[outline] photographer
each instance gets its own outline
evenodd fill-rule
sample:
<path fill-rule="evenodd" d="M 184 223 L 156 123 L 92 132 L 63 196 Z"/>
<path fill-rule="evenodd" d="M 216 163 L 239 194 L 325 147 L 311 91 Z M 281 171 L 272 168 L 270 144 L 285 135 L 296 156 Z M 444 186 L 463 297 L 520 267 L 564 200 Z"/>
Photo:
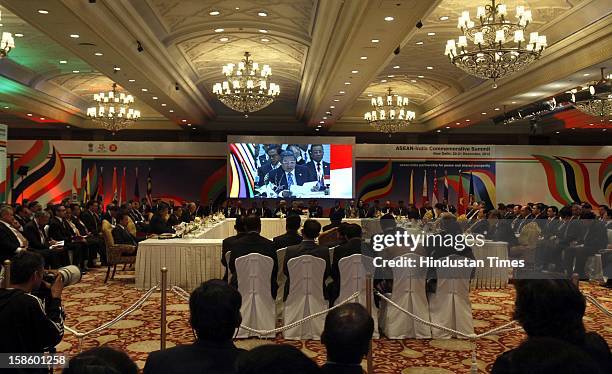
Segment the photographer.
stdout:
<path fill-rule="evenodd" d="M 62 276 L 56 275 L 56 279 L 51 286 L 42 280 L 45 274 L 43 257 L 38 253 L 27 251 L 23 251 L 14 256 L 11 261 L 11 271 L 10 276 L 11 288 L 0 289 L 0 330 L 2 334 L 0 341 L 0 353 L 41 353 L 61 342 L 64 332 L 64 313 L 61 304 L 61 296 L 63 288 Z M 47 294 L 44 301 L 31 293 L 34 291 Z"/>

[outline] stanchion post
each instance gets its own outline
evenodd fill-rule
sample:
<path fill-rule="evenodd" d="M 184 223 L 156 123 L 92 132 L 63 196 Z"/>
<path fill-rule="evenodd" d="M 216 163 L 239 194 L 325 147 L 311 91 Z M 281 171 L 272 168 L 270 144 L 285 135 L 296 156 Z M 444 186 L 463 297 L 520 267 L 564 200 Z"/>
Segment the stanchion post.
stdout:
<path fill-rule="evenodd" d="M 0 285 L 0 288 L 9 288 L 10 286 L 10 276 L 11 270 L 10 272 L 11 265 L 11 261 L 9 260 L 5 260 L 3 264 L 4 270 L 4 279 Z"/>
<path fill-rule="evenodd" d="M 166 310 L 167 302 L 167 268 L 162 266 L 161 271 L 161 317 L 160 340 L 160 350 L 164 350 L 166 347 L 166 331 L 167 309 Z"/>
<path fill-rule="evenodd" d="M 372 275 L 368 273 L 366 276 L 366 307 L 368 312 L 371 317 L 372 315 L 372 298 L 373 294 Z M 373 341 L 371 341 L 370 344 L 367 355 L 367 374 L 373 374 L 373 353 L 372 349 Z"/>

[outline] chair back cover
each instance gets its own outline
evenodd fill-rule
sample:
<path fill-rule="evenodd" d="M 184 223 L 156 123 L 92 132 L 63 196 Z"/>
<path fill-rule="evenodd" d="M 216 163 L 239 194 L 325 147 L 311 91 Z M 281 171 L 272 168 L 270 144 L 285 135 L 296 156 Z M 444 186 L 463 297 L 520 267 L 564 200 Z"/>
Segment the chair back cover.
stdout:
<path fill-rule="evenodd" d="M 339 295 L 334 304 L 336 305 L 342 302 L 358 291 L 359 295 L 358 299 L 351 302 L 358 302 L 367 308 L 366 301 L 366 274 L 372 274 L 374 277 L 374 267 L 372 258 L 361 254 L 355 254 L 341 259 L 338 263 L 340 274 L 340 290 Z M 374 337 L 378 338 L 378 309 L 374 304 L 374 299 L 372 295 L 372 316 L 375 325 L 374 332 Z"/>
<path fill-rule="evenodd" d="M 323 286 L 323 281 L 326 265 L 325 260 L 311 255 L 304 255 L 290 259 L 287 265 L 291 282 L 288 296 L 284 306 L 284 326 L 308 316 L 326 309 L 329 303 L 324 299 Z M 285 339 L 310 339 L 319 340 L 324 327 L 325 315 L 321 315 L 302 324 L 285 331 L 283 335 Z"/>
<path fill-rule="evenodd" d="M 430 321 L 429 307 L 426 292 L 427 267 L 393 267 L 393 289 L 390 299 L 403 308 L 425 320 Z M 382 330 L 388 338 L 394 339 L 417 338 L 431 338 L 431 328 L 423 324 L 416 321 L 392 305 L 385 303 L 382 310 Z M 410 253 L 396 257 L 395 260 L 399 260 L 402 258 L 411 259 L 418 265 L 422 256 L 414 253 Z"/>
<path fill-rule="evenodd" d="M 449 267 L 436 269 L 437 281 L 436 292 L 430 296 L 429 303 L 431 322 L 467 334 L 474 334 L 471 303 L 469 297 L 469 290 L 472 267 Z M 432 338 L 449 338 L 453 335 L 436 328 L 432 328 Z M 451 255 L 447 257 L 451 260 L 459 260 L 466 258 L 458 255 Z"/>
<path fill-rule="evenodd" d="M 259 330 L 270 330 L 275 328 L 275 304 L 271 295 L 270 280 L 273 268 L 273 258 L 256 253 L 252 253 L 235 259 L 236 273 L 238 277 L 238 290 L 242 297 L 242 303 L 241 312 L 243 325 Z M 268 337 L 275 337 L 272 335 L 257 335 L 240 328 L 237 337 L 244 338 L 251 336 Z"/>
<path fill-rule="evenodd" d="M 227 282 L 230 283 L 233 277 L 232 274 L 229 269 L 230 258 L 231 256 L 231 251 L 227 251 L 225 255 L 225 262 L 227 265 L 227 269 L 228 277 Z"/>

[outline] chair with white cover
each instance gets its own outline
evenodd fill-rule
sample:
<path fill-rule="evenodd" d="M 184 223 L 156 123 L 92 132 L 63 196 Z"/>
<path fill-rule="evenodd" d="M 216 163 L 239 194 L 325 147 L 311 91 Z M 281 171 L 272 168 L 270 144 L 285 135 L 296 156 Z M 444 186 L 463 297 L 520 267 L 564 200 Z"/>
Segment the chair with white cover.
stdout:
<path fill-rule="evenodd" d="M 276 300 L 275 299 L 276 307 L 276 319 L 283 319 L 283 297 L 286 280 L 286 276 L 284 272 L 284 263 L 286 251 L 286 247 L 276 250 L 277 256 L 278 267 L 277 278 L 278 290 Z"/>
<path fill-rule="evenodd" d="M 436 292 L 430 295 L 429 303 L 429 307 L 431 322 L 466 334 L 473 334 L 474 332 L 471 303 L 469 297 L 470 278 L 473 267 L 448 267 L 448 268 L 436 268 L 437 280 Z M 451 338 L 452 334 L 436 328 L 432 328 L 432 337 L 438 339 Z M 451 261 L 465 259 L 465 257 L 456 255 L 448 256 Z"/>
<path fill-rule="evenodd" d="M 252 253 L 247 255 L 239 257 L 235 261 L 236 274 L 238 278 L 238 290 L 242 298 L 241 316 L 242 314 L 242 324 L 251 328 L 258 330 L 271 330 L 275 328 L 275 304 L 271 294 L 270 285 L 270 280 L 274 264 L 272 258 L 256 253 Z M 258 335 L 240 328 L 237 337 L 244 338 L 255 336 L 273 338 L 274 334 L 266 335 Z"/>
<path fill-rule="evenodd" d="M 359 254 L 355 254 L 341 259 L 338 263 L 340 274 L 340 288 L 339 295 L 333 304 L 337 305 L 351 296 L 356 292 L 359 292 L 357 302 L 367 307 L 366 302 L 366 274 L 370 274 L 374 276 L 373 258 Z M 374 321 L 374 338 L 379 338 L 378 325 L 378 309 L 374 304 L 374 299 L 372 295 L 372 317 Z"/>
<path fill-rule="evenodd" d="M 323 281 L 326 265 L 325 260 L 311 255 L 303 255 L 290 259 L 287 265 L 289 276 L 291 281 L 288 296 L 284 305 L 284 325 L 290 324 L 308 316 L 326 310 L 329 302 L 324 298 L 323 289 Z M 283 333 L 284 339 L 310 339 L 319 340 L 324 327 L 325 315 L 322 315 L 297 326 L 287 330 Z"/>
<path fill-rule="evenodd" d="M 406 310 L 429 322 L 430 318 L 429 307 L 426 292 L 427 267 L 393 267 L 393 289 L 390 299 L 397 304 Z M 395 339 L 415 338 L 420 339 L 431 338 L 432 333 L 430 327 L 422 323 L 418 322 L 398 309 L 394 306 L 382 301 L 381 310 L 382 315 L 381 322 L 381 329 L 388 338 Z M 422 256 L 414 253 L 410 253 L 396 257 L 396 262 L 402 258 L 411 259 L 417 264 L 420 264 L 420 260 Z"/>

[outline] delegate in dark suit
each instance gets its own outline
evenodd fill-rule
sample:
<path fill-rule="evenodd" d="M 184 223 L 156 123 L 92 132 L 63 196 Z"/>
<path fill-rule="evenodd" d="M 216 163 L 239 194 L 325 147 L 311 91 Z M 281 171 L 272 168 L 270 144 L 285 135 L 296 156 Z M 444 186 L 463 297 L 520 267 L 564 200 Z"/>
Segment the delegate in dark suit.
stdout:
<path fill-rule="evenodd" d="M 518 240 L 515 234 L 512 230 L 509 220 L 501 219 L 503 220 L 498 220 L 491 230 L 488 231 L 486 237 L 491 240 L 496 241 L 507 242 L 510 247 L 518 245 Z"/>
<path fill-rule="evenodd" d="M 305 165 L 310 171 L 311 175 L 315 175 L 315 180 L 319 179 L 317 178 L 316 178 L 319 174 L 317 170 L 317 167 L 323 170 L 323 177 L 325 176 L 329 176 L 330 174 L 330 163 L 324 161 L 320 161 L 317 163 L 313 160 L 312 160 L 305 164 Z"/>
<path fill-rule="evenodd" d="M 246 234 L 241 238 L 236 241 L 231 249 L 229 268 L 233 276 L 232 277 L 231 285 L 237 289 L 238 283 L 238 275 L 236 272 L 235 261 L 239 257 L 253 253 L 258 253 L 273 259 L 273 267 L 271 277 L 271 294 L 273 299 L 276 299 L 278 285 L 276 283 L 278 267 L 278 262 L 276 252 L 271 241 L 254 232 L 251 232 Z"/>
<path fill-rule="evenodd" d="M 308 168 L 304 166 L 296 165 L 293 171 L 293 184 L 300 186 L 307 182 L 316 181 L 316 174 L 313 176 Z M 285 172 L 282 167 L 269 172 L 269 178 L 272 183 L 278 186 L 282 186 L 283 189 L 289 189 L 286 172 Z"/>
<path fill-rule="evenodd" d="M 45 263 L 49 265 L 53 270 L 69 264 L 69 259 L 65 251 L 54 251 L 50 249 L 49 238 L 42 227 L 39 226 L 36 220 L 32 220 L 23 227 L 23 233 L 28 241 L 30 249 L 42 255 L 45 260 Z"/>
<path fill-rule="evenodd" d="M 273 245 L 276 250 L 287 247 L 291 246 L 296 245 L 302 242 L 302 237 L 295 231 L 291 231 L 273 238 Z"/>
<path fill-rule="evenodd" d="M 325 298 L 328 299 L 327 293 L 325 287 L 325 281 L 330 274 L 330 256 L 329 247 L 316 244 L 313 240 L 304 240 L 299 244 L 287 247 L 284 262 L 284 271 L 286 278 L 283 300 L 286 301 L 290 288 L 290 277 L 288 267 L 289 260 L 304 255 L 310 255 L 325 260 L 325 269 L 322 286 Z"/>
<path fill-rule="evenodd" d="M 102 224 L 100 218 L 97 213 L 93 213 L 88 210 L 86 210 L 81 213 L 80 218 L 83 223 L 89 232 L 96 235 L 100 233 Z"/>
<path fill-rule="evenodd" d="M 73 251 L 73 264 L 81 267 L 85 267 L 85 261 L 89 258 L 87 244 L 83 241 L 73 241 L 73 239 L 77 234 L 72 229 L 65 218 L 60 220 L 59 218 L 55 217 L 49 221 L 49 231 L 48 233 L 50 238 L 56 241 L 64 241 L 64 249 Z"/>
<path fill-rule="evenodd" d="M 139 242 L 146 238 L 139 238 L 132 235 L 126 228 L 119 224 L 112 229 L 112 234 L 115 244 L 126 244 L 130 245 L 137 246 Z"/>
<path fill-rule="evenodd" d="M 181 345 L 163 350 L 150 353 L 147 359 L 144 369 L 144 374 L 171 374 L 194 373 L 210 373 L 227 374 L 234 373 L 234 364 L 236 359 L 239 354 L 246 351 L 236 347 L 231 340 L 216 343 L 198 340 L 194 343 L 189 345 Z"/>
<path fill-rule="evenodd" d="M 224 239 L 223 238 L 222 245 L 222 251 L 221 262 L 225 269 L 223 280 L 226 281 L 228 280 L 228 265 L 226 259 L 226 255 L 228 251 L 232 251 L 232 249 L 236 241 L 244 236 L 247 233 L 240 232 L 235 235 Z"/>
<path fill-rule="evenodd" d="M 11 230 L 4 224 L 0 222 L 0 257 L 1 263 L 8 259 L 10 259 L 15 255 L 16 251 L 20 246 L 19 240 Z"/>
<path fill-rule="evenodd" d="M 155 234 L 172 233 L 176 232 L 175 231 L 175 230 L 167 224 L 167 222 L 163 219 L 161 215 L 157 214 L 156 214 L 151 218 L 150 225 L 151 231 Z"/>

